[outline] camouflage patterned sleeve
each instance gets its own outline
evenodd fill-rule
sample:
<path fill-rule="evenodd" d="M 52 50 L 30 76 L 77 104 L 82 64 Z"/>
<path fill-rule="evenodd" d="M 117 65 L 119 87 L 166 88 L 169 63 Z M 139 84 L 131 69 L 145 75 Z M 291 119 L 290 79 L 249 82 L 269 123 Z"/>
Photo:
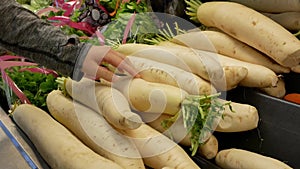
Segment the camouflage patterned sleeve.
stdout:
<path fill-rule="evenodd" d="M 82 76 L 82 72 L 80 71 L 83 60 L 91 46 L 90 44 L 80 43 L 77 37 L 71 37 L 66 35 L 58 28 L 49 24 L 30 11 L 22 7 L 13 0 L 2 0 L 0 7 L 0 46 L 10 51 L 27 58 L 48 68 L 53 69 L 67 76 L 69 76 L 76 80 L 80 79 Z"/>

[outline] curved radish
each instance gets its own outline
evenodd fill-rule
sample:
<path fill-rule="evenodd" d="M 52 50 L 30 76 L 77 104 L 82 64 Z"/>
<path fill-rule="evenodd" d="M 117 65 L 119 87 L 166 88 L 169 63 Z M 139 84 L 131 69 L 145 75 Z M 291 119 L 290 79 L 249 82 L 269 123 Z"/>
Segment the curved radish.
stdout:
<path fill-rule="evenodd" d="M 58 121 L 66 127 L 71 131 L 84 143 L 89 146 L 92 150 L 105 157 L 113 161 L 118 164 L 124 168 L 129 168 L 144 169 L 145 167 L 140 154 L 137 149 L 133 142 L 132 142 L 125 137 L 114 129 L 103 117 L 96 112 L 89 108 L 83 105 L 64 96 L 60 90 L 54 90 L 48 94 L 47 99 L 47 106 L 51 115 Z"/>
<path fill-rule="evenodd" d="M 131 111 L 129 104 L 126 98 L 117 90 L 108 86 L 102 85 L 92 80 L 86 78 L 82 78 L 79 82 L 75 81 L 70 78 L 58 78 L 58 82 L 65 84 L 62 88 L 74 99 L 78 101 L 99 113 L 111 124 L 115 127 L 122 129 L 133 129 L 137 128 L 141 125 L 142 121 L 140 117 L 135 113 Z"/>

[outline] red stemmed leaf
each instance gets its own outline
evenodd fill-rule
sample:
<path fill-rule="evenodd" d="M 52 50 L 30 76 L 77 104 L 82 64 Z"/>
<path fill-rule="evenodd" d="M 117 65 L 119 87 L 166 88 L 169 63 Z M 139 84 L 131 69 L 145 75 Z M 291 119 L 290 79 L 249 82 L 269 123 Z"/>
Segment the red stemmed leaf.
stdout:
<path fill-rule="evenodd" d="M 38 65 L 35 63 L 28 62 L 12 61 L 0 61 L 0 66 L 2 79 L 5 81 L 15 94 L 20 100 L 22 103 L 26 103 L 30 104 L 30 102 L 26 96 L 18 87 L 8 75 L 6 74 L 5 69 L 14 66 L 31 66 Z"/>
<path fill-rule="evenodd" d="M 60 21 L 65 23 L 69 23 L 71 20 L 69 17 L 65 16 L 51 16 L 53 17 L 49 17 L 48 20 L 53 21 Z"/>
<path fill-rule="evenodd" d="M 17 61 L 0 61 L 0 69 L 3 70 L 7 68 L 9 68 L 15 66 L 35 66 L 38 64 L 36 63 L 29 62 Z"/>
<path fill-rule="evenodd" d="M 51 24 L 58 27 L 67 25 L 67 24 L 63 22 L 57 23 L 58 22 L 54 22 Z"/>
<path fill-rule="evenodd" d="M 55 25 L 64 26 L 62 25 L 67 25 L 73 28 L 81 30 L 86 32 L 87 33 L 92 35 L 95 31 L 93 27 L 89 24 L 86 22 L 75 22 L 71 21 L 71 19 L 69 17 L 65 16 L 52 16 L 54 17 L 49 17 L 48 20 L 53 21 L 59 21 L 62 23 L 55 23 Z"/>
<path fill-rule="evenodd" d="M 102 33 L 101 33 L 99 29 L 97 29 L 95 33 L 96 33 L 98 40 L 100 44 L 100 45 L 104 45 L 105 44 L 104 41 L 105 43 L 105 38 Z"/>
<path fill-rule="evenodd" d="M 123 37 L 122 44 L 125 44 L 126 42 L 126 40 L 128 36 L 128 34 L 134 22 L 136 14 L 134 13 L 136 12 L 134 12 L 128 22 L 125 29 Z"/>
<path fill-rule="evenodd" d="M 19 98 L 22 103 L 25 103 L 30 104 L 30 102 L 28 98 L 26 96 L 18 87 L 13 81 L 6 73 L 4 70 L 1 70 L 2 78 L 8 85 L 12 90 L 17 97 Z"/>
<path fill-rule="evenodd" d="M 39 73 L 46 74 L 46 75 L 51 74 L 55 77 L 58 77 L 58 73 L 56 71 L 49 69 L 37 67 L 32 67 L 28 68 L 21 68 L 19 71 L 19 72 L 28 71 L 35 73 Z"/>
<path fill-rule="evenodd" d="M 84 31 L 92 35 L 95 31 L 94 28 L 91 27 L 90 24 L 89 24 L 86 22 L 74 22 L 70 21 L 68 24 L 70 27 Z"/>
<path fill-rule="evenodd" d="M 40 16 L 46 13 L 51 11 L 55 12 L 59 12 L 59 9 L 56 8 L 52 6 L 51 6 L 44 8 L 36 12 L 37 15 Z"/>
<path fill-rule="evenodd" d="M 15 59 L 25 59 L 25 58 L 21 56 L 7 55 L 3 55 L 1 56 L 0 57 L 0 61 L 5 61 Z"/>
<path fill-rule="evenodd" d="M 71 2 L 66 2 L 63 6 L 62 8 L 65 10 L 66 10 L 63 15 L 66 16 L 68 16 L 69 17 L 73 12 L 77 3 L 77 1 L 69 1 Z"/>

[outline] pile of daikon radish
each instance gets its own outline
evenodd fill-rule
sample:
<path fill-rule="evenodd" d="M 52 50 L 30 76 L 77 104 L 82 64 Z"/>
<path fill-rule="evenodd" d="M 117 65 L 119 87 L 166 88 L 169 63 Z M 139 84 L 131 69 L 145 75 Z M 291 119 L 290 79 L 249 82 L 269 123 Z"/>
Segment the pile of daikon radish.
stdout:
<path fill-rule="evenodd" d="M 299 19 L 300 5 L 299 1 L 294 0 L 284 1 L 269 1 L 261 0 L 257 1 L 249 0 L 244 1 L 236 0 L 228 0 L 232 2 L 214 2 L 214 1 L 203 3 L 197 0 L 185 1 L 188 5 L 187 14 L 191 16 L 191 20 L 199 22 L 205 26 L 206 30 L 202 32 L 211 42 L 215 48 L 215 52 L 242 61 L 260 65 L 270 69 L 279 77 L 283 73 L 295 72 L 299 74 L 300 60 L 299 50 L 300 44 L 299 39 L 291 32 L 299 31 Z M 255 86 L 268 94 L 279 98 L 283 98 L 285 94 L 285 87 L 284 78 L 278 78 L 277 83 L 271 86 Z M 185 38 L 185 42 L 188 39 L 188 45 L 197 44 L 196 41 L 190 41 L 194 38 Z M 207 51 L 207 46 L 197 45 L 199 49 Z M 197 33 L 191 33 L 192 36 Z"/>
<path fill-rule="evenodd" d="M 278 91 L 273 95 L 281 96 L 284 84 L 277 74 L 288 72 L 300 63 L 300 42 L 289 32 L 281 26 L 257 11 L 242 5 L 231 2 L 212 2 L 200 3 L 186 1 L 191 7 L 190 12 L 196 11 L 195 18 L 208 27 L 218 28 L 218 30 L 194 31 L 174 36 L 168 41 L 161 42 L 156 45 L 134 44 L 122 44 L 116 50 L 124 54 L 139 71 L 141 78 L 134 78 L 127 75 L 111 83 L 96 82 L 85 78 L 78 82 L 68 79 L 58 79 L 62 85 L 61 90 L 52 91 L 47 98 L 47 105 L 50 114 L 32 105 L 24 104 L 19 106 L 14 109 L 12 116 L 18 126 L 26 133 L 41 155 L 52 168 L 72 169 L 107 168 L 128 168 L 133 169 L 152 168 L 159 169 L 164 168 L 185 169 L 200 168 L 191 158 L 189 152 L 184 150 L 182 146 L 192 146 L 193 153 L 208 159 L 215 159 L 217 165 L 223 168 L 247 168 L 251 169 L 282 168 L 292 168 L 280 160 L 245 150 L 235 149 L 218 150 L 218 141 L 212 132 L 241 132 L 257 128 L 259 120 L 259 114 L 256 108 L 250 105 L 227 101 L 219 97 L 218 92 L 231 90 L 238 86 L 253 87 L 266 91 Z M 196 130 L 198 140 L 192 139 L 191 129 Z M 201 128 L 189 128 L 198 122 L 202 124 Z M 196 119 L 193 115 L 194 111 L 198 113 Z"/>

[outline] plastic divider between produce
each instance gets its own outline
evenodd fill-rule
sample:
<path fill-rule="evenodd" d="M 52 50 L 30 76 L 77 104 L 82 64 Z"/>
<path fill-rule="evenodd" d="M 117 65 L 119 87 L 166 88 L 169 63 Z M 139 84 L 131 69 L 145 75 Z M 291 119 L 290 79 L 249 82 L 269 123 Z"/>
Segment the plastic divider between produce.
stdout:
<path fill-rule="evenodd" d="M 24 159 L 27 163 L 32 169 L 38 169 L 38 168 L 30 157 L 23 148 L 18 142 L 8 129 L 6 127 L 0 119 L 0 127 L 8 137 L 15 147 L 19 152 Z"/>

